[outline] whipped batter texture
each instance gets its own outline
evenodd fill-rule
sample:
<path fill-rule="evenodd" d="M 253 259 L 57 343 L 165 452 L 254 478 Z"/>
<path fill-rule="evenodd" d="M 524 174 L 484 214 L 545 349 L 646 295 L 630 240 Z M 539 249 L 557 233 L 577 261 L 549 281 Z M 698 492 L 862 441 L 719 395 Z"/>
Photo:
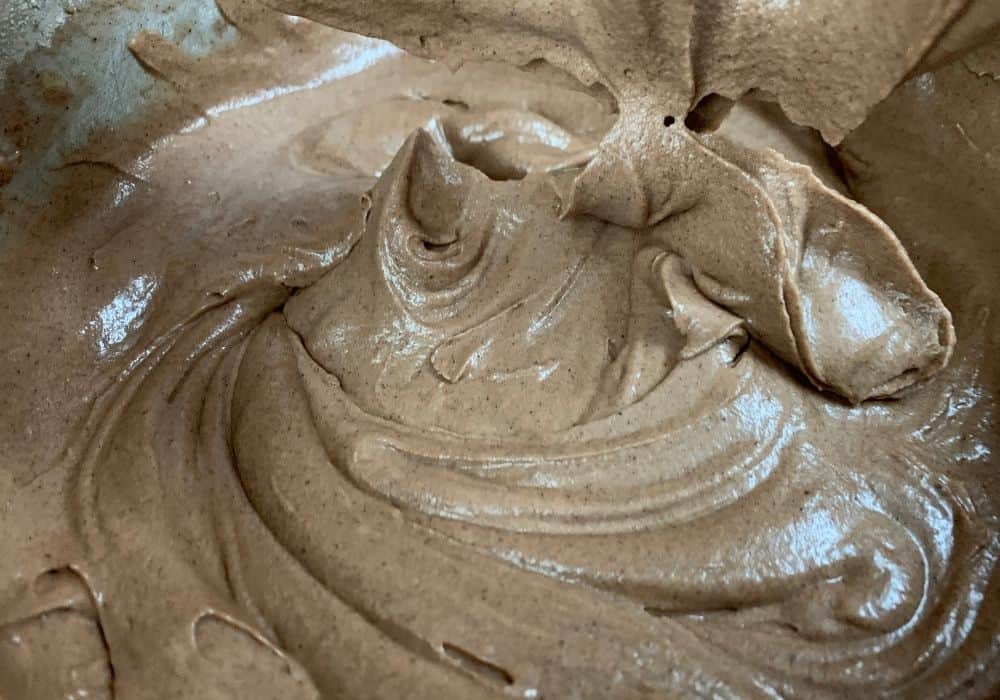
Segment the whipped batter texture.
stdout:
<path fill-rule="evenodd" d="M 999 15 L 989 2 L 587 2 L 344 3 L 302 0 L 257 4 L 219 0 L 220 29 L 237 37 L 214 54 L 192 55 L 150 29 L 136 34 L 128 48 L 165 96 L 134 122 L 64 155 L 41 202 L 26 198 L 20 154 L 39 147 L 29 122 L 10 121 L 0 180 L 9 233 L 0 243 L 0 439 L 0 698 L 281 698 L 994 697 L 1000 682 L 1000 496 L 995 393 L 1000 385 L 995 272 L 1000 259 Z"/>

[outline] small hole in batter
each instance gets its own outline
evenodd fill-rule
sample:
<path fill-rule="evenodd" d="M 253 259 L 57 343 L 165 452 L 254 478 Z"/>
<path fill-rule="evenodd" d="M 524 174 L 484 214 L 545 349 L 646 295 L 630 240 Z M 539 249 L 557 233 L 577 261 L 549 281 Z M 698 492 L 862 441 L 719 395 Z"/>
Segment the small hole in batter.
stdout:
<path fill-rule="evenodd" d="M 440 252 L 446 250 L 454 242 L 447 242 L 439 243 L 427 240 L 421 240 L 422 244 L 425 250 L 432 252 Z"/>

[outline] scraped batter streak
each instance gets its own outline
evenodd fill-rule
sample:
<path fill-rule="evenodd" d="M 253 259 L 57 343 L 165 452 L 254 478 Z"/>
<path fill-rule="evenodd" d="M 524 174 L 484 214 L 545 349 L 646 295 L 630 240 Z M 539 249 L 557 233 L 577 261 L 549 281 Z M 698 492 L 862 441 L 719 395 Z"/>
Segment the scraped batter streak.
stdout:
<path fill-rule="evenodd" d="M 996 688 L 1000 634 L 1000 483 L 995 472 L 996 309 L 997 205 L 1000 91 L 994 78 L 950 62 L 905 84 L 857 131 L 852 131 L 963 11 L 963 2 L 926 0 L 919 11 L 864 10 L 870 3 L 665 3 L 580 3 L 571 23 L 558 2 L 519 3 L 494 36 L 496 3 L 464 2 L 454 15 L 388 10 L 394 4 L 283 0 L 282 8 L 434 55 L 508 59 L 529 69 L 471 60 L 455 72 L 372 40 L 255 14 L 254 35 L 282 37 L 281 61 L 298 34 L 353 61 L 352 70 L 203 118 L 121 166 L 132 187 L 51 232 L 52 250 L 20 254 L 77 292 L 78 304 L 38 317 L 0 319 L 12 333 L 70 327 L 74 340 L 48 350 L 48 375 L 84 365 L 96 369 L 86 393 L 53 396 L 70 419 L 49 431 L 62 456 L 33 471 L 11 465 L 0 578 L 0 693 L 6 697 L 167 697 L 522 698 L 988 696 Z M 146 33 L 132 43 L 136 57 L 191 97 L 212 73 L 204 58 L 196 85 L 174 47 Z M 850 34 L 872 60 L 857 68 L 839 43 L 851 7 L 879 35 Z M 29 416 L 28 389 L 44 380 L 19 359 L 0 375 Z M 955 107 L 978 115 L 960 143 L 938 132 Z M 932 214 L 893 204 L 926 186 L 942 198 Z M 818 132 L 789 123 L 771 97 L 794 119 L 840 141 L 850 183 Z M 900 146 L 895 111 L 915 115 Z M 959 22 L 948 49 L 975 33 Z M 982 191 L 954 175 L 977 172 Z M 256 43 L 245 61 L 267 62 Z M 997 53 L 971 54 L 981 69 Z M 781 58 L 787 72 L 759 72 Z"/>

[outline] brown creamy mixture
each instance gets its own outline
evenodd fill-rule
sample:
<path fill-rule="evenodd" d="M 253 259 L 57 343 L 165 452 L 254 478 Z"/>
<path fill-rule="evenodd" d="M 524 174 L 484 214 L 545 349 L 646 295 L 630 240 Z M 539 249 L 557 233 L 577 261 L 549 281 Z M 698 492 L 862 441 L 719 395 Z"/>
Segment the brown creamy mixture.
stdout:
<path fill-rule="evenodd" d="M 1000 492 L 995 395 L 1000 385 L 997 271 L 1000 267 L 1000 13 L 993 2 L 864 0 L 424 2 L 280 0 L 279 9 L 394 42 L 423 56 L 238 1 L 219 2 L 241 39 L 214 56 L 195 58 L 149 31 L 132 39 L 134 57 L 173 91 L 174 101 L 131 131 L 96 136 L 87 156 L 67 164 L 68 182 L 39 210 L 4 197 L 13 233 L 0 247 L 0 697 L 279 698 L 995 697 L 1000 681 Z M 334 69 L 316 68 L 333 51 Z"/>

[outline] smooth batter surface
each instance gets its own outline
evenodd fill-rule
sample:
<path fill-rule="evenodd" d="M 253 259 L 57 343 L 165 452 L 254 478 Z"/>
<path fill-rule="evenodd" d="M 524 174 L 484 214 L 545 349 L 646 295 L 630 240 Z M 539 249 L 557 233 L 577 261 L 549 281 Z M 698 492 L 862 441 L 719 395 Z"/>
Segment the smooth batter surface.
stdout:
<path fill-rule="evenodd" d="M 502 41 L 528 69 L 470 61 L 455 71 L 369 40 L 235 3 L 219 3 L 243 38 L 217 57 L 192 59 L 150 32 L 134 38 L 134 56 L 177 92 L 171 110 L 195 116 L 178 130 L 167 116 L 93 148 L 42 210 L 4 199 L 16 232 L 0 252 L 0 328 L 4 333 L 0 419 L 0 697 L 441 697 L 990 697 L 1000 681 L 1000 488 L 995 417 L 1000 165 L 1000 65 L 982 5 L 927 1 L 925 11 L 864 20 L 884 28 L 870 61 L 844 93 L 840 52 L 801 81 L 796 46 L 766 41 L 791 69 L 765 75 L 724 47 L 784 22 L 832 29 L 812 3 L 765 4 L 739 15 L 728 4 L 676 19 L 697 42 L 647 14 L 650 42 L 637 41 L 631 8 L 604 23 L 629 36 L 594 45 L 601 3 L 529 40 L 559 3 L 530 3 Z M 472 28 L 457 40 L 439 14 L 356 16 L 320 1 L 283 8 L 429 50 L 484 57 Z M 261 83 L 251 97 L 218 103 L 221 77 L 241 66 Z M 662 71 L 608 78 L 633 50 L 645 64 L 652 50 Z M 835 153 L 813 129 L 793 126 L 765 93 L 777 96 L 788 115 L 842 142 Z M 309 62 L 333 50 L 343 61 L 310 81 Z M 466 2 L 467 25 L 495 21 Z M 263 89 L 291 65 L 296 83 Z M 695 42 L 689 73 L 672 68 Z"/>

